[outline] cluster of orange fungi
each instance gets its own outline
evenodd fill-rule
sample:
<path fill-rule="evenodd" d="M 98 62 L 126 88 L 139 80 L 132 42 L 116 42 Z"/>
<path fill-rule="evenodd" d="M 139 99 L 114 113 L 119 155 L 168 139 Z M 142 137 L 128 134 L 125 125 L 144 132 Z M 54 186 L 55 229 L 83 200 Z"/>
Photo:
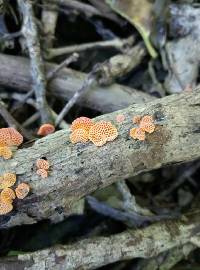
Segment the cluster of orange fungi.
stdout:
<path fill-rule="evenodd" d="M 134 116 L 133 119 L 133 123 L 138 125 L 138 127 L 131 128 L 130 132 L 130 136 L 134 139 L 139 139 L 137 140 L 144 141 L 145 139 L 145 132 L 149 133 L 153 133 L 155 129 L 155 126 L 154 121 L 152 116 L 146 115 L 142 117 L 140 116 Z"/>
<path fill-rule="evenodd" d="M 16 175 L 12 173 L 5 173 L 4 175 L 0 176 L 0 191 L 1 189 L 0 196 L 0 215 L 4 215 L 12 211 L 13 207 L 13 202 L 15 198 L 21 199 L 25 198 L 28 194 L 30 189 L 29 185 L 25 183 L 21 183 L 16 187 L 14 189 L 10 188 L 15 185 L 16 181 Z M 11 127 L 9 128 L 1 128 L 0 131 L 0 157 L 4 158 L 5 159 L 10 159 L 12 156 L 12 150 L 22 144 L 23 140 L 23 136 L 15 129 Z"/>
<path fill-rule="evenodd" d="M 39 159 L 36 161 L 36 165 L 37 169 L 36 173 L 42 177 L 43 178 L 47 178 L 48 176 L 48 170 L 50 166 L 48 161 L 44 159 Z"/>
<path fill-rule="evenodd" d="M 11 127 L 7 128 L 1 128 L 0 131 L 0 157 L 2 157 L 5 159 L 10 159 L 12 156 L 12 152 L 13 148 L 14 148 L 22 144 L 23 140 L 23 136 L 15 129 Z"/>
<path fill-rule="evenodd" d="M 14 199 L 18 198 L 19 199 L 24 199 L 28 194 L 30 190 L 30 189 L 29 185 L 25 183 L 21 183 L 14 189 L 10 188 L 13 187 L 15 185 L 16 181 L 16 175 L 12 173 L 5 173 L 4 175 L 0 176 L 0 189 L 2 190 L 0 194 L 0 215 L 4 215 L 7 214 L 13 210 L 13 203 Z"/>
<path fill-rule="evenodd" d="M 72 122 L 70 139 L 73 144 L 81 142 L 81 143 L 85 143 L 88 141 L 90 141 L 97 146 L 101 146 L 105 144 L 109 141 L 113 141 L 118 136 L 118 132 L 116 128 L 111 122 L 107 121 L 101 121 L 94 123 L 91 118 L 84 117 L 80 117 L 78 118 Z"/>
<path fill-rule="evenodd" d="M 47 123 L 42 125 L 41 125 L 37 133 L 37 135 L 44 136 L 46 136 L 52 133 L 54 133 L 55 129 L 55 127 L 51 124 Z"/>

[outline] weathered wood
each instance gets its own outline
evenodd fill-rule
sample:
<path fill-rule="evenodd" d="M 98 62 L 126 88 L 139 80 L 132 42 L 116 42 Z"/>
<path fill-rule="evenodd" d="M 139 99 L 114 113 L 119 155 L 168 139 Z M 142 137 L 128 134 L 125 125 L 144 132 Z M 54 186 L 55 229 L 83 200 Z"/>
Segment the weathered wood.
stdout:
<path fill-rule="evenodd" d="M 125 260 L 129 260 L 135 258 L 151 258 L 171 249 L 186 244 L 185 251 L 194 249 L 194 246 L 189 242 L 194 238 L 198 241 L 200 240 L 196 235 L 200 232 L 199 223 L 199 211 L 195 214 L 178 221 L 174 220 L 162 222 L 152 225 L 144 229 L 131 230 L 108 237 L 99 237 L 83 240 L 71 245 L 61 246 L 56 246 L 52 248 L 16 256 L 12 258 L 8 257 L 0 260 L 0 269 L 31 270 L 37 269 L 44 270 L 70 270 L 81 269 L 85 270 L 98 268 L 105 265 L 118 261 Z"/>
<path fill-rule="evenodd" d="M 107 87 L 103 87 L 97 86 L 90 90 L 80 101 L 82 105 L 104 112 L 110 112 L 127 107 L 128 106 L 134 104 L 146 102 L 154 99 L 154 98 L 140 91 L 135 90 L 128 87 L 117 84 L 112 85 Z M 20 91 L 30 91 L 32 82 L 30 71 L 30 61 L 25 58 L 0 54 L 0 84 L 4 86 L 10 87 L 16 89 Z M 59 72 L 58 76 L 49 84 L 49 88 L 51 95 L 67 100 L 71 98 L 74 94 L 82 85 L 86 77 L 86 74 L 72 70 L 72 69 L 65 68 Z M 46 68 L 47 72 L 53 69 L 57 65 L 53 64 L 46 63 Z"/>
<path fill-rule="evenodd" d="M 112 121 L 118 127 L 119 135 L 117 139 L 113 142 L 108 143 L 102 147 L 97 147 L 91 143 L 74 145 L 69 142 L 69 130 L 62 130 L 37 141 L 29 148 L 18 150 L 13 159 L 6 161 L 1 160 L 0 165 L 0 175 L 5 172 L 15 172 L 18 177 L 18 181 L 25 181 L 30 184 L 32 192 L 26 199 L 17 202 L 15 206 L 15 210 L 10 216 L 0 217 L 0 227 L 8 227 L 25 223 L 32 223 L 42 219 L 50 219 L 55 222 L 65 216 L 71 213 L 70 207 L 81 198 L 94 191 L 109 185 L 116 181 L 136 175 L 142 172 L 151 170 L 171 164 L 193 160 L 200 157 L 200 132 L 199 128 L 200 108 L 200 91 L 192 92 L 174 95 L 153 101 L 146 104 L 139 105 L 135 105 L 120 111 L 102 116 L 94 120 L 102 119 Z M 134 140 L 129 137 L 129 129 L 133 126 L 132 121 L 132 117 L 137 114 L 142 115 L 149 114 L 153 115 L 156 121 L 157 127 L 155 132 L 148 135 L 146 141 L 142 142 Z M 47 179 L 41 179 L 36 173 L 36 168 L 35 163 L 37 159 L 43 157 L 47 158 L 51 164 L 50 175 Z M 117 124 L 115 120 L 117 114 L 123 113 L 127 119 L 121 124 Z"/>

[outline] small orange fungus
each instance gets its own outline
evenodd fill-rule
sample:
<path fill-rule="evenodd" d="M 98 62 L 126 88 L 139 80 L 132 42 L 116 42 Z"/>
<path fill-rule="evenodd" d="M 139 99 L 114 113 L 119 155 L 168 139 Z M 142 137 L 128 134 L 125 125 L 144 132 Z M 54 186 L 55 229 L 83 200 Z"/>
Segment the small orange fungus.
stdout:
<path fill-rule="evenodd" d="M 16 197 L 14 191 L 10 188 L 7 188 L 3 189 L 0 195 L 0 200 L 5 203 L 10 203 L 8 202 L 12 203 L 12 202 Z"/>
<path fill-rule="evenodd" d="M 41 169 L 48 170 L 50 166 L 48 161 L 44 159 L 39 159 L 36 161 L 36 165 L 38 169 Z"/>
<path fill-rule="evenodd" d="M 115 126 L 110 122 L 105 121 L 101 121 L 92 126 L 89 132 L 89 140 L 93 142 L 96 146 L 101 146 L 105 144 L 105 143 L 109 141 L 113 141 L 118 136 L 118 132 Z"/>
<path fill-rule="evenodd" d="M 139 127 L 144 131 L 148 133 L 153 133 L 155 129 L 155 124 L 154 124 L 152 116 L 149 116 L 147 115 L 143 117 L 140 122 Z"/>
<path fill-rule="evenodd" d="M 45 124 L 43 124 L 39 129 L 37 133 L 37 135 L 44 136 L 45 136 L 54 132 L 55 131 L 55 127 L 51 124 L 47 123 Z"/>
<path fill-rule="evenodd" d="M 125 118 L 126 117 L 122 114 L 120 114 L 116 116 L 116 120 L 119 124 L 120 123 L 124 122 Z"/>
<path fill-rule="evenodd" d="M 23 141 L 23 137 L 15 128 L 9 127 L 11 128 L 1 128 L 0 131 L 0 146 L 19 146 Z"/>
<path fill-rule="evenodd" d="M 7 160 L 8 158 L 9 160 L 12 156 L 12 152 L 11 149 L 7 146 L 0 146 L 0 157 L 2 157 Z"/>
<path fill-rule="evenodd" d="M 90 129 L 94 124 L 92 120 L 93 119 L 91 119 L 87 117 L 80 117 L 76 119 L 72 122 L 71 129 L 72 132 L 78 129 L 83 129 L 87 132 L 89 132 Z"/>
<path fill-rule="evenodd" d="M 13 206 L 12 203 L 8 202 L 4 202 L 0 200 L 0 215 L 4 215 L 7 214 L 13 210 Z"/>
<path fill-rule="evenodd" d="M 10 187 L 14 185 L 16 181 L 16 175 L 12 173 L 6 173 L 2 176 L 4 177 L 0 177 L 0 189 L 4 189 Z"/>
<path fill-rule="evenodd" d="M 48 171 L 44 169 L 39 169 L 35 172 L 43 178 L 47 178 L 48 176 Z"/>
<path fill-rule="evenodd" d="M 141 141 L 144 141 L 145 139 L 145 131 L 144 131 L 140 128 L 132 128 L 130 131 L 130 135 L 133 139 L 137 139 Z"/>
<path fill-rule="evenodd" d="M 15 190 L 16 195 L 18 199 L 24 199 L 28 194 L 30 190 L 30 188 L 28 184 L 24 183 L 20 183 Z"/>
<path fill-rule="evenodd" d="M 88 133 L 85 129 L 79 128 L 81 129 L 77 129 L 72 132 L 70 136 L 70 139 L 73 144 L 81 142 L 82 143 L 86 143 L 88 140 Z"/>

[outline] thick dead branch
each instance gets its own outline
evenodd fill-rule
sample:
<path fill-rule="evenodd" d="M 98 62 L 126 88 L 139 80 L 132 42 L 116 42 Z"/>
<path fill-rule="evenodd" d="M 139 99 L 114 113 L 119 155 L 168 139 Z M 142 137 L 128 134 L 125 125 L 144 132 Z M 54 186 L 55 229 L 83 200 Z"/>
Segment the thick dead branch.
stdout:
<path fill-rule="evenodd" d="M 41 55 L 41 52 L 39 38 L 34 16 L 31 2 L 28 0 L 18 0 L 19 7 L 23 15 L 23 23 L 22 32 L 26 40 L 29 53 L 31 61 L 31 70 L 33 81 L 33 88 L 35 93 L 38 109 L 39 110 L 42 122 L 45 123 L 52 122 L 52 116 L 50 111 L 48 105 L 46 98 L 46 82 L 44 66 Z"/>
<path fill-rule="evenodd" d="M 59 246 L 52 248 L 21 255 L 11 258 L 8 257 L 0 261 L 0 267 L 5 270 L 10 269 L 20 270 L 22 269 L 31 270 L 35 269 L 46 270 L 44 269 L 53 270 L 69 270 L 82 269 L 86 270 L 91 269 L 95 269 L 114 262 L 124 260 L 129 260 L 135 258 L 151 258 L 171 249 L 189 243 L 191 238 L 199 233 L 199 212 L 195 214 L 176 221 L 166 221 L 152 225 L 144 229 L 134 230 L 130 230 L 108 237 L 98 237 L 96 238 L 83 240 L 74 244 L 63 246 Z"/>
<path fill-rule="evenodd" d="M 143 103 L 154 99 L 154 98 L 142 92 L 117 84 L 112 84 L 114 85 L 104 87 L 100 86 L 96 86 L 89 91 L 80 101 L 82 105 L 104 112 L 111 112 L 120 109 L 124 108 L 132 104 Z M 20 57 L 11 56 L 0 54 L 0 84 L 9 87 L 22 91 L 29 91 L 32 80 L 29 72 L 30 64 L 30 60 Z M 49 90 L 51 95 L 67 100 L 69 100 L 74 94 L 82 85 L 87 75 L 83 73 L 75 71 L 70 69 L 65 68 L 58 73 L 56 78 L 49 84 Z M 52 64 L 46 64 L 46 69 L 48 73 L 51 70 L 55 69 L 56 65 Z"/>
<path fill-rule="evenodd" d="M 199 103 L 200 97 L 200 92 L 196 90 L 191 93 L 174 95 L 153 101 L 146 104 L 135 105 L 120 111 L 102 116 L 97 118 L 114 122 L 118 128 L 119 136 L 115 141 L 98 148 L 91 143 L 74 145 L 69 142 L 69 130 L 62 130 L 35 142 L 33 146 L 26 149 L 18 150 L 14 158 L 7 161 L 0 160 L 0 176 L 4 171 L 15 172 L 20 182 L 26 180 L 31 185 L 32 193 L 27 198 L 21 202 L 18 201 L 15 206 L 16 211 L 9 216 L 1 217 L 1 227 L 7 227 L 17 225 L 24 223 L 32 223 L 38 220 L 49 218 L 54 221 L 71 213 L 70 209 L 74 202 L 96 190 L 109 185 L 123 178 L 127 178 L 138 174 L 147 171 L 162 167 L 171 164 L 194 160 L 200 157 L 200 138 L 199 127 L 200 107 Z M 129 129 L 133 126 L 131 118 L 135 115 L 144 115 L 149 114 L 154 116 L 157 126 L 155 132 L 147 136 L 146 142 L 142 142 L 134 140 L 129 137 Z M 37 159 L 45 156 L 49 161 L 51 165 L 50 175 L 48 179 L 42 180 L 36 173 L 35 163 Z M 115 123 L 116 116 L 120 113 L 123 113 L 127 119 L 121 124 Z"/>

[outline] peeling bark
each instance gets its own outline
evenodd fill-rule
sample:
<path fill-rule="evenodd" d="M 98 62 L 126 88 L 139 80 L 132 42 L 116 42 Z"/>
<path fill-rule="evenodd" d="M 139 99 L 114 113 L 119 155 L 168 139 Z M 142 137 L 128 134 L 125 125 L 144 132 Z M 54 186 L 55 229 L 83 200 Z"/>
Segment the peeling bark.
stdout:
<path fill-rule="evenodd" d="M 97 147 L 91 143 L 73 145 L 69 141 L 69 130 L 63 130 L 36 141 L 34 145 L 28 148 L 18 150 L 13 159 L 6 161 L 1 160 L 0 165 L 0 175 L 6 172 L 13 172 L 17 174 L 18 182 L 24 181 L 29 183 L 32 192 L 26 199 L 16 202 L 14 211 L 9 216 L 0 216 L 0 227 L 9 227 L 26 223 L 32 223 L 44 219 L 50 219 L 55 222 L 70 214 L 73 203 L 94 191 L 109 185 L 121 179 L 124 179 L 136 175 L 140 173 L 162 167 L 171 164 L 194 160 L 200 157 L 200 133 L 199 128 L 200 106 L 199 102 L 200 98 L 200 90 L 191 93 L 174 95 L 140 105 L 135 105 L 120 111 L 98 117 L 95 121 L 102 119 L 112 121 L 117 127 L 119 132 L 119 136 L 114 142 L 110 142 L 102 147 Z M 149 114 L 154 116 L 157 128 L 154 133 L 147 135 L 146 141 L 142 142 L 134 140 L 129 137 L 129 129 L 133 127 L 132 118 L 135 115 L 144 115 Z M 47 158 L 51 165 L 50 170 L 50 176 L 46 179 L 41 179 L 36 173 L 36 168 L 35 163 L 37 159 L 43 157 Z M 126 119 L 122 124 L 117 124 L 115 120 L 118 113 L 125 115 Z"/>

